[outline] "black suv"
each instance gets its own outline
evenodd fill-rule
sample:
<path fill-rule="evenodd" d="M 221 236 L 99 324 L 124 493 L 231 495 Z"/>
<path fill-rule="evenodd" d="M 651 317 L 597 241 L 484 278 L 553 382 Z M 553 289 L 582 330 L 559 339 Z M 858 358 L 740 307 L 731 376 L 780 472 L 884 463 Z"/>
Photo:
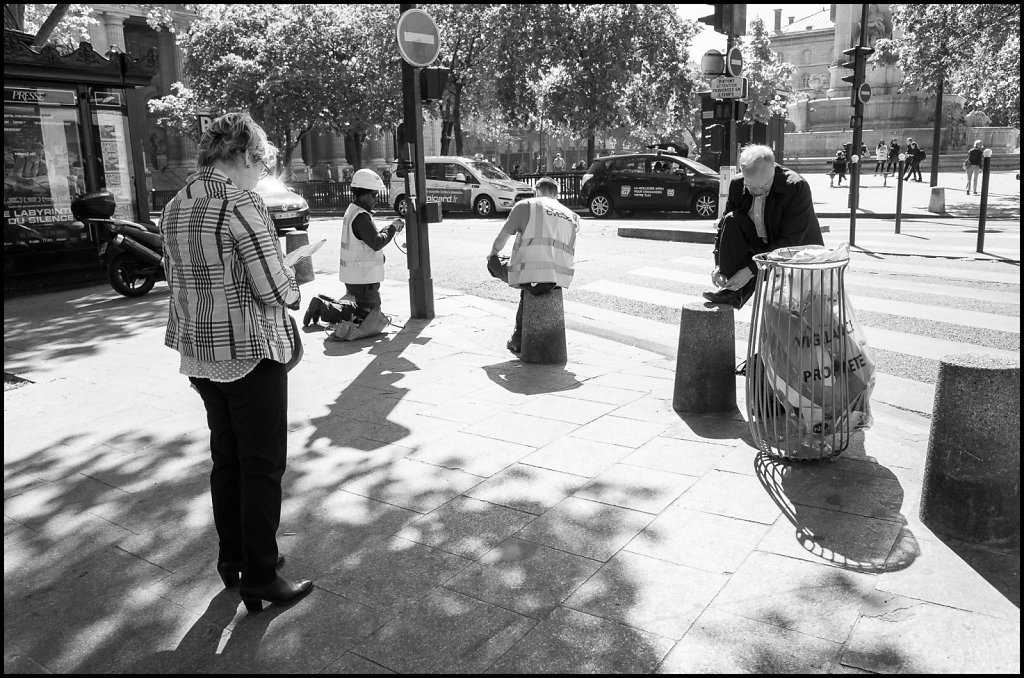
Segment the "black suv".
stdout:
<path fill-rule="evenodd" d="M 719 187 L 718 173 L 701 163 L 672 154 L 662 153 L 640 153 L 603 157 L 594 161 L 581 181 L 580 197 L 593 216 L 606 219 L 614 211 L 625 217 L 641 211 L 687 211 L 707 219 L 716 218 Z"/>

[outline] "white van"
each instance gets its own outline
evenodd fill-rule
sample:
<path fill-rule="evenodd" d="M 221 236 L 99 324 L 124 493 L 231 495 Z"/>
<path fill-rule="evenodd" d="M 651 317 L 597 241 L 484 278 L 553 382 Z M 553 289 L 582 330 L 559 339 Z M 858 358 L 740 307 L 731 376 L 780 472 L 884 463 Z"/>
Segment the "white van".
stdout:
<path fill-rule="evenodd" d="M 471 211 L 481 218 L 508 212 L 517 201 L 536 196 L 532 186 L 514 180 L 489 161 L 453 156 L 429 156 L 425 158 L 426 172 L 427 202 L 441 202 L 443 211 Z M 407 209 L 405 201 L 405 173 L 394 163 L 392 167 L 389 192 L 395 211 L 404 216 Z"/>

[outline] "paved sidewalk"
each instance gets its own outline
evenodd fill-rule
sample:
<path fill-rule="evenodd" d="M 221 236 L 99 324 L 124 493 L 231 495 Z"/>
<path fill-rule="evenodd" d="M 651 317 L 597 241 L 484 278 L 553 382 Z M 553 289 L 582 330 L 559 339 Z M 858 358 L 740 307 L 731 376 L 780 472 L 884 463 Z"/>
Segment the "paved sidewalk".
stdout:
<path fill-rule="evenodd" d="M 298 604 L 248 616 L 235 591 L 224 591 L 214 570 L 216 546 L 208 491 L 207 435 L 201 401 L 177 372 L 176 354 L 162 346 L 168 292 L 163 285 L 144 299 L 127 300 L 102 287 L 13 299 L 4 307 L 5 371 L 33 381 L 4 393 L 4 671 L 9 672 L 853 672 L 1020 672 L 1019 550 L 971 547 L 937 538 L 917 517 L 929 420 L 880 404 L 875 424 L 832 464 L 785 465 L 755 455 L 743 416 L 679 416 L 671 408 L 675 364 L 655 354 L 570 330 L 565 367 L 525 366 L 504 351 L 514 307 L 437 289 L 435 320 L 409 320 L 406 285 L 384 284 L 384 310 L 395 316 L 386 338 L 325 344 L 322 331 L 305 335 L 306 359 L 290 374 L 290 455 L 280 539 L 288 577 L 315 579 L 315 592 Z M 334 280 L 321 279 L 303 287 L 303 297 L 339 291 Z"/>

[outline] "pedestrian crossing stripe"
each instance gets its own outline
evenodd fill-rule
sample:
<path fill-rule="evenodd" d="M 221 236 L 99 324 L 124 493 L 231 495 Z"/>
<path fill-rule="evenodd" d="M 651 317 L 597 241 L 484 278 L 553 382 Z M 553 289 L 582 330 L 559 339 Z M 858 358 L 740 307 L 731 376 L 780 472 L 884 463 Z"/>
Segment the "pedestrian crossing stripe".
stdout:
<path fill-rule="evenodd" d="M 997 291 L 960 286 L 923 283 L 913 280 L 880 278 L 875 275 L 850 273 L 848 269 L 845 279 L 849 287 L 862 287 L 902 291 L 941 296 L 949 296 L 1012 305 L 1020 305 L 1020 297 L 1019 293 Z M 711 284 L 709 274 L 651 267 L 645 267 L 629 272 L 630 274 L 671 281 L 703 285 Z M 705 261 L 704 268 L 708 268 Z"/>
<path fill-rule="evenodd" d="M 914 334 L 899 332 L 868 326 L 863 327 L 870 346 L 876 349 L 936 360 L 953 353 L 975 352 L 996 354 L 1001 357 L 1019 359 L 1019 352 L 998 349 Z M 577 288 L 586 291 L 678 309 L 684 304 L 693 303 L 706 303 L 703 298 L 607 281 L 600 281 Z M 751 307 L 749 304 L 735 313 L 735 320 L 749 325 L 751 321 Z"/>
<path fill-rule="evenodd" d="M 971 327 L 1016 333 L 1020 332 L 1019 316 L 1010 316 L 936 306 L 856 295 L 850 294 L 850 301 L 856 311 L 874 312 L 939 322 L 943 322 Z M 628 272 L 632 274 L 690 284 L 710 287 L 710 276 L 700 273 L 651 268 L 643 268 Z M 847 276 L 847 283 L 850 287 L 856 284 L 852 276 Z"/>
<path fill-rule="evenodd" d="M 940 265 L 931 266 L 903 263 L 898 260 L 888 259 L 884 263 L 873 263 L 858 257 L 853 259 L 847 269 L 848 275 L 867 271 L 890 274 L 918 275 L 958 280 L 1020 284 L 1020 274 L 1019 269 L 1000 271 L 980 269 L 961 269 L 947 266 L 945 261 Z M 710 252 L 707 258 L 689 257 L 672 258 L 669 262 L 693 267 L 699 270 L 706 270 L 708 279 L 714 264 Z"/>

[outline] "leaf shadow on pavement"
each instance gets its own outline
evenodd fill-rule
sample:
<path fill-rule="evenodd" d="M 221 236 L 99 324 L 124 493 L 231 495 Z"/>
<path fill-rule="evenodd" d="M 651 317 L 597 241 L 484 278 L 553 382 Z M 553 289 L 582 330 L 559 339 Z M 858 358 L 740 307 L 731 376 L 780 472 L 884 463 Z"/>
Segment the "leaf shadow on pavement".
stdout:
<path fill-rule="evenodd" d="M 864 432 L 858 431 L 851 434 L 849 447 L 841 455 L 840 459 L 804 462 L 777 460 L 760 451 L 754 459 L 755 472 L 762 485 L 794 529 L 790 546 L 795 556 L 803 554 L 845 569 L 869 573 L 881 573 L 901 570 L 911 566 L 920 554 L 920 547 L 900 510 L 904 503 L 904 491 L 896 475 L 864 453 Z M 856 459 L 856 464 L 844 463 Z"/>

